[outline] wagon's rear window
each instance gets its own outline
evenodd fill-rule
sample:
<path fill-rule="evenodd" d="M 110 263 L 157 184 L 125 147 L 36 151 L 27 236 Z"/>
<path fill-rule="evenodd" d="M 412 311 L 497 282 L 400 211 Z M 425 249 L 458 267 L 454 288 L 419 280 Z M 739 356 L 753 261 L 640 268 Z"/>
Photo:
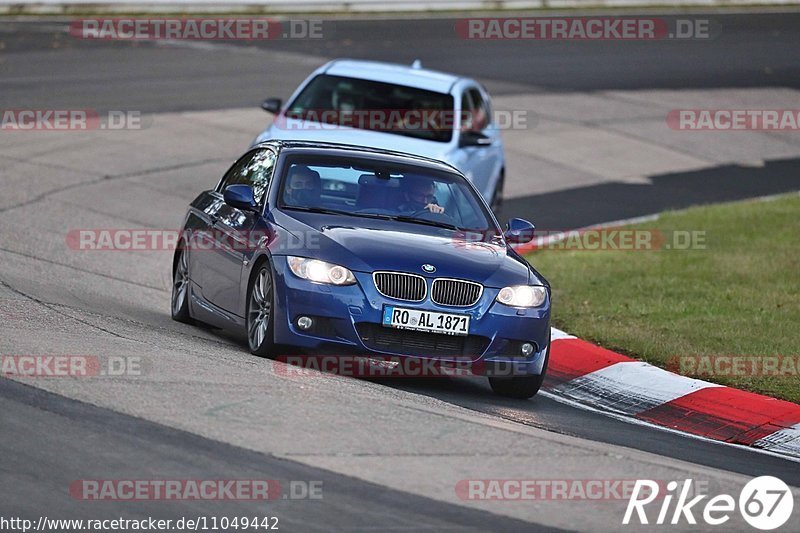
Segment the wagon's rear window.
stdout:
<path fill-rule="evenodd" d="M 379 131 L 439 142 L 451 141 L 454 124 L 454 101 L 451 95 L 395 84 L 322 74 L 314 78 L 288 107 L 284 117 L 278 119 L 287 121 L 285 126 L 291 128 L 320 128 L 327 124 Z"/>

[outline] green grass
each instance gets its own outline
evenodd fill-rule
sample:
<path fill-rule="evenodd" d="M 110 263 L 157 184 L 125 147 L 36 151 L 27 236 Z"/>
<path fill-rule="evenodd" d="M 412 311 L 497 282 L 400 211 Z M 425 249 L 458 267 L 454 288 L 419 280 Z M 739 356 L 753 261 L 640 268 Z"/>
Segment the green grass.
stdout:
<path fill-rule="evenodd" d="M 554 325 L 589 341 L 662 367 L 670 367 L 670 359 L 680 356 L 735 355 L 761 357 L 779 355 L 800 358 L 800 197 L 796 194 L 769 201 L 739 202 L 663 213 L 656 221 L 629 226 L 633 228 L 660 230 L 668 239 L 674 230 L 705 231 L 705 249 L 636 251 L 540 250 L 529 255 L 529 260 L 553 285 Z M 800 377 L 796 372 L 792 375 L 764 376 L 732 376 L 696 375 L 703 379 L 800 403 Z"/>

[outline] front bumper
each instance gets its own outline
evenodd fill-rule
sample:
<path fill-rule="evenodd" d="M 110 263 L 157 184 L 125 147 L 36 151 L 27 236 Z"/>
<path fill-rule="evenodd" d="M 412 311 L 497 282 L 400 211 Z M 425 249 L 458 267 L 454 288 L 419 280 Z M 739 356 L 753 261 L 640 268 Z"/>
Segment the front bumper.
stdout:
<path fill-rule="evenodd" d="M 310 282 L 299 278 L 290 272 L 285 256 L 273 256 L 275 299 L 274 335 L 277 344 L 325 355 L 365 355 L 398 356 L 437 360 L 444 364 L 463 364 L 468 361 L 478 374 L 496 374 L 527 375 L 541 375 L 550 337 L 550 300 L 538 308 L 522 309 L 505 306 L 494 301 L 500 289 L 486 287 L 478 303 L 470 307 L 449 307 L 435 304 L 428 298 L 418 304 L 384 297 L 376 290 L 370 273 L 354 272 L 357 283 L 349 286 L 335 286 Z M 432 333 L 419 333 L 383 327 L 381 323 L 384 305 L 470 315 L 470 333 L 466 338 Z M 315 324 L 310 330 L 300 330 L 295 321 L 301 316 L 310 316 Z M 529 356 L 521 356 L 520 347 L 523 342 L 533 343 L 535 351 Z"/>

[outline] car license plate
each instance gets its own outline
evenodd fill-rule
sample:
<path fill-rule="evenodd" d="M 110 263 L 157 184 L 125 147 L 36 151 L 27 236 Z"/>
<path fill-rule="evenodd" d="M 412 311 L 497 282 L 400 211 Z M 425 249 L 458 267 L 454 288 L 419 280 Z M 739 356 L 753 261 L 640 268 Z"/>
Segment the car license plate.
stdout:
<path fill-rule="evenodd" d="M 409 309 L 392 306 L 384 306 L 382 325 L 386 327 L 439 333 L 450 335 L 468 335 L 469 331 L 470 316 L 445 313 L 415 309 Z"/>

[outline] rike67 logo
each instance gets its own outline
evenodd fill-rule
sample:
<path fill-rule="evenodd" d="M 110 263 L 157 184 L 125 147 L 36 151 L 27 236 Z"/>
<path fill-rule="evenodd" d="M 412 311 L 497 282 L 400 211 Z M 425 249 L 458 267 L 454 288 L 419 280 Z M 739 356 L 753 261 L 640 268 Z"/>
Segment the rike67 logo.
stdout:
<path fill-rule="evenodd" d="M 622 523 L 628 525 L 635 514 L 640 524 L 679 524 L 683 522 L 693 525 L 697 524 L 696 513 L 706 524 L 714 526 L 722 525 L 729 521 L 736 511 L 737 503 L 733 496 L 726 494 L 717 495 L 703 502 L 709 495 L 696 495 L 690 499 L 692 480 L 687 478 L 681 486 L 677 481 L 670 481 L 666 486 L 666 493 L 660 494 L 661 485 L 653 480 L 637 480 L 627 506 Z M 762 476 L 751 480 L 744 487 L 738 497 L 738 511 L 749 525 L 760 530 L 773 530 L 785 524 L 793 514 L 794 498 L 789 486 L 778 478 L 770 476 Z M 654 522 L 652 512 L 649 517 L 644 507 L 657 501 L 661 504 Z M 651 511 L 659 507 L 657 503 Z"/>

